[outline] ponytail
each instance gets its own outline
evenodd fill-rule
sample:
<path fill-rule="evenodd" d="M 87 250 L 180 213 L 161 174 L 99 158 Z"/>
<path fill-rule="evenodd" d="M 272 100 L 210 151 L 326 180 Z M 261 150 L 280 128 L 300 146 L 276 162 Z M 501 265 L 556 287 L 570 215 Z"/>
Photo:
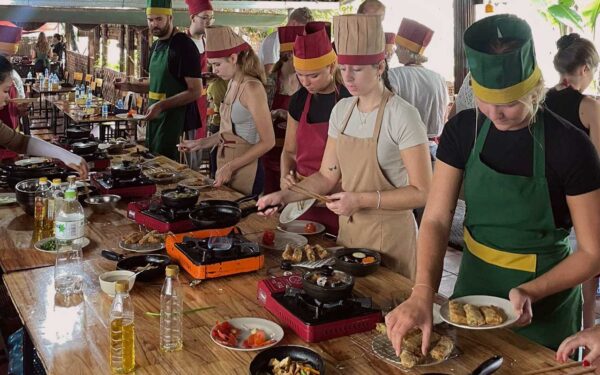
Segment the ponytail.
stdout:
<path fill-rule="evenodd" d="M 237 64 L 244 75 L 246 75 L 255 78 L 263 83 L 263 85 L 266 85 L 266 78 L 265 74 L 264 69 L 258 57 L 252 48 L 239 52 L 237 60 Z"/>

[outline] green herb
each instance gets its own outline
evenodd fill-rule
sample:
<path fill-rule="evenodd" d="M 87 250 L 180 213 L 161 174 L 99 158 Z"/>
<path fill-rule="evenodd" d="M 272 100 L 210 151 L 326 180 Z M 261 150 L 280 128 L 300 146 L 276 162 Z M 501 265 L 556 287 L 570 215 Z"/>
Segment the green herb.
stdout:
<path fill-rule="evenodd" d="M 55 239 L 52 239 L 45 242 L 40 245 L 40 248 L 47 251 L 55 251 L 56 249 L 56 243 Z"/>
<path fill-rule="evenodd" d="M 188 314 L 201 311 L 213 309 L 216 307 L 214 306 L 207 306 L 209 307 L 204 307 L 187 310 L 185 310 L 184 309 L 183 314 Z M 147 316 L 152 317 L 160 317 L 160 312 L 145 312 L 144 314 Z"/>

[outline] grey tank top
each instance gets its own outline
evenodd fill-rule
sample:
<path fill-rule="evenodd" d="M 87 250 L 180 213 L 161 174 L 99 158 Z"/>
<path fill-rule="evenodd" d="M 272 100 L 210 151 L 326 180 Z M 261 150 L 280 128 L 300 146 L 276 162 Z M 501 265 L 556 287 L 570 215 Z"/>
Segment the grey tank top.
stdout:
<path fill-rule="evenodd" d="M 239 99 L 243 92 L 248 81 L 246 81 L 242 86 L 231 108 L 231 119 L 236 136 L 237 135 L 251 144 L 255 144 L 259 142 L 259 136 L 252 116 L 249 110 L 243 106 Z"/>

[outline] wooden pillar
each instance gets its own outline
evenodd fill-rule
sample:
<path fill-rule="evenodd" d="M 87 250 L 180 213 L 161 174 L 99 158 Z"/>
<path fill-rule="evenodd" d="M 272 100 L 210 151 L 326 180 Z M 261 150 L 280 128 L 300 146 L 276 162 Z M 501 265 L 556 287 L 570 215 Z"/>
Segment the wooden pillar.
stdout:
<path fill-rule="evenodd" d="M 127 25 L 125 28 L 126 32 L 126 75 L 131 76 L 135 75 L 135 29 L 131 26 Z"/>
<path fill-rule="evenodd" d="M 454 92 L 457 93 L 468 71 L 467 63 L 464 50 L 463 39 L 464 32 L 471 24 L 475 22 L 475 0 L 453 0 L 454 16 Z"/>
<path fill-rule="evenodd" d="M 120 25 L 119 30 L 119 49 L 120 53 L 119 66 L 119 71 L 121 72 L 125 72 L 126 68 L 126 53 L 125 36 L 126 34 L 125 25 Z"/>
<path fill-rule="evenodd" d="M 149 74 L 147 70 L 149 65 L 150 49 L 150 42 L 151 40 L 148 27 L 139 31 L 139 39 L 140 41 L 138 46 L 140 59 L 139 60 L 139 77 L 148 77 Z"/>
<path fill-rule="evenodd" d="M 101 52 L 101 68 L 105 68 L 107 64 L 108 46 L 108 25 L 104 24 L 102 25 L 101 26 L 101 35 L 102 39 Z"/>

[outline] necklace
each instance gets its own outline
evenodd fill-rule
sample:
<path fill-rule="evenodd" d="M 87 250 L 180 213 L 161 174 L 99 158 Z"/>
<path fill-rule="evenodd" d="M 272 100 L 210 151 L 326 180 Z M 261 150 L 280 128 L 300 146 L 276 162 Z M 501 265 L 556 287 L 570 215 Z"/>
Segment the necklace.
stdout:
<path fill-rule="evenodd" d="M 357 105 L 357 107 L 356 108 L 359 116 L 360 124 L 361 122 L 361 127 L 366 127 L 367 123 L 367 118 L 368 120 L 369 113 L 364 113 L 359 110 Z"/>

